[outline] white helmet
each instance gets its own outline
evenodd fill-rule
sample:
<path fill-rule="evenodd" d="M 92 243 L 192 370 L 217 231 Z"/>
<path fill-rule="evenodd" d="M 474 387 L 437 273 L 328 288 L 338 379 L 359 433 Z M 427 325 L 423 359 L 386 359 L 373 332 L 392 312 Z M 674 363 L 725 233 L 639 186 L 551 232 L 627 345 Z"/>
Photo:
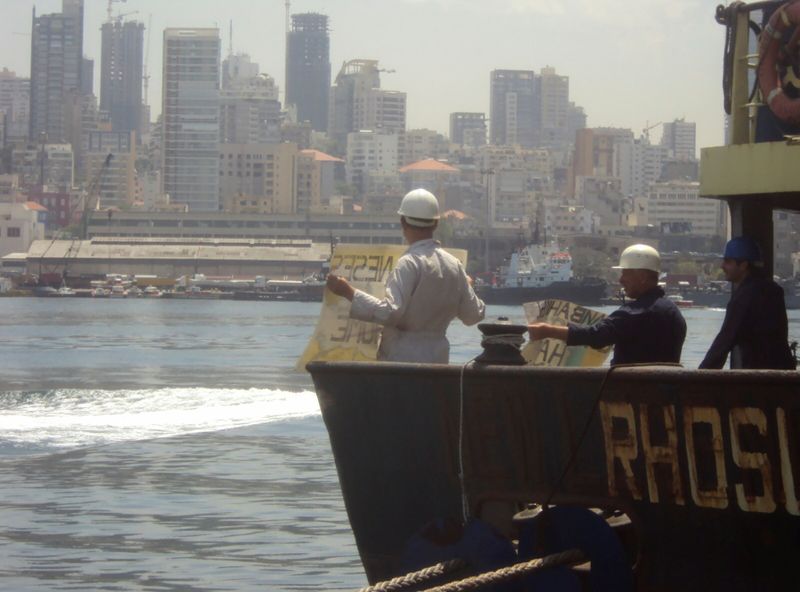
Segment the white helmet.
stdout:
<path fill-rule="evenodd" d="M 619 265 L 612 268 L 615 269 L 643 269 L 658 272 L 660 271 L 660 255 L 656 249 L 646 244 L 635 244 L 626 248 L 621 254 Z"/>
<path fill-rule="evenodd" d="M 432 193 L 424 189 L 416 189 L 407 193 L 402 200 L 400 207 L 397 213 L 405 218 L 408 224 L 419 227 L 427 227 L 434 226 L 439 217 L 439 208 L 437 199 Z"/>

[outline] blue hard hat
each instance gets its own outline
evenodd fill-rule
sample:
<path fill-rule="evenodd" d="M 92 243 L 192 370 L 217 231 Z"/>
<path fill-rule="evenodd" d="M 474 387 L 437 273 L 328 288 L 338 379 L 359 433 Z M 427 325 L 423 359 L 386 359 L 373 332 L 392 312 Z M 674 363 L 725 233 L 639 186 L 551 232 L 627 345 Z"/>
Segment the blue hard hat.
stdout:
<path fill-rule="evenodd" d="M 762 259 L 761 250 L 757 242 L 751 238 L 744 236 L 732 238 L 726 245 L 723 257 L 726 258 L 754 262 L 760 262 Z"/>

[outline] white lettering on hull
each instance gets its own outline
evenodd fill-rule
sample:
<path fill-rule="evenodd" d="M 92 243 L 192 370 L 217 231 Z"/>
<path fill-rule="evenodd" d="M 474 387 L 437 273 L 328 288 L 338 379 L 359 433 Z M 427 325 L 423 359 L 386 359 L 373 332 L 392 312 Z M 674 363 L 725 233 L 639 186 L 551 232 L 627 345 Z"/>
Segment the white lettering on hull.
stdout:
<path fill-rule="evenodd" d="M 734 503 L 743 512 L 774 513 L 782 506 L 790 515 L 800 515 L 800 509 L 790 444 L 792 436 L 789 415 L 783 408 L 774 409 L 774 423 L 769 422 L 773 412 L 755 407 L 734 407 L 727 411 L 725 421 L 718 408 L 707 406 L 683 406 L 682 411 L 682 432 L 676 420 L 676 406 L 633 404 L 625 402 L 600 402 L 600 415 L 604 437 L 608 490 L 610 497 L 622 496 L 650 502 L 686 505 L 688 496 L 694 506 L 724 510 Z M 651 426 L 658 424 L 662 428 L 654 431 Z"/>

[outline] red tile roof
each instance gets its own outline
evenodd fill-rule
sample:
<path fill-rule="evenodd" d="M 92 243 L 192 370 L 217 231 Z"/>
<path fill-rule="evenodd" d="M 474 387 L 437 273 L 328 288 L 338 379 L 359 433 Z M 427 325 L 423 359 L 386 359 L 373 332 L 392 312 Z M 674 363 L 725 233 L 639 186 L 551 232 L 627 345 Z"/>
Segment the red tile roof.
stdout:
<path fill-rule="evenodd" d="M 334 162 L 344 162 L 344 160 L 335 157 L 320 151 L 312 149 L 305 149 L 300 151 L 301 154 L 313 156 L 315 161 Z"/>
<path fill-rule="evenodd" d="M 399 173 L 403 173 L 411 171 L 422 171 L 445 172 L 449 172 L 451 173 L 459 171 L 459 169 L 432 158 L 428 158 L 408 165 L 399 169 Z"/>
<path fill-rule="evenodd" d="M 48 209 L 40 204 L 32 201 L 25 201 L 24 204 L 28 210 L 43 211 L 45 212 L 49 210 Z"/>
<path fill-rule="evenodd" d="M 447 218 L 453 218 L 457 220 L 464 220 L 471 217 L 461 211 L 453 209 L 448 210 L 442 214 L 442 217 Z"/>

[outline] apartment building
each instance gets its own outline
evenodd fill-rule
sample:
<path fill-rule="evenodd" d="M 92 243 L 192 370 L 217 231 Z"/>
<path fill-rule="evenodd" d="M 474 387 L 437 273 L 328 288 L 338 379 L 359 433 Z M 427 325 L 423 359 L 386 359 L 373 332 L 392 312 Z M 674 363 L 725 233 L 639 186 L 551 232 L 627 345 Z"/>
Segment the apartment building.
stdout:
<path fill-rule="evenodd" d="M 17 252 L 27 252 L 33 240 L 40 240 L 44 238 L 47 209 L 40 205 L 33 202 L 24 202 L 20 203 L 0 203 L 0 257 Z"/>
<path fill-rule="evenodd" d="M 716 236 L 725 238 L 727 230 L 727 222 L 726 209 L 723 201 L 699 197 L 699 183 L 691 182 L 671 181 L 671 182 L 651 184 L 647 193 L 647 223 L 656 227 L 664 234 L 689 234 L 708 237 Z"/>
<path fill-rule="evenodd" d="M 295 177 L 295 169 L 298 152 L 297 145 L 290 143 L 278 144 L 221 144 L 219 156 L 219 174 L 220 202 L 224 211 L 232 213 L 279 214 L 291 214 L 296 212 Z"/>
<path fill-rule="evenodd" d="M 219 32 L 217 28 L 185 29 L 168 28 L 164 32 L 162 110 L 162 172 L 163 192 L 169 194 L 171 202 L 186 204 L 192 211 L 219 211 L 219 133 L 220 106 L 219 91 L 220 69 L 220 43 Z"/>
<path fill-rule="evenodd" d="M 135 165 L 137 156 L 135 131 L 95 131 L 88 134 L 88 149 L 86 155 L 89 199 L 102 208 L 122 208 L 132 205 L 136 195 L 136 174 Z"/>
<path fill-rule="evenodd" d="M 399 160 L 399 134 L 379 133 L 370 129 L 351 133 L 347 135 L 346 167 L 347 182 L 355 187 L 359 193 L 363 193 L 365 189 L 364 179 L 366 172 L 374 172 L 397 175 Z"/>

